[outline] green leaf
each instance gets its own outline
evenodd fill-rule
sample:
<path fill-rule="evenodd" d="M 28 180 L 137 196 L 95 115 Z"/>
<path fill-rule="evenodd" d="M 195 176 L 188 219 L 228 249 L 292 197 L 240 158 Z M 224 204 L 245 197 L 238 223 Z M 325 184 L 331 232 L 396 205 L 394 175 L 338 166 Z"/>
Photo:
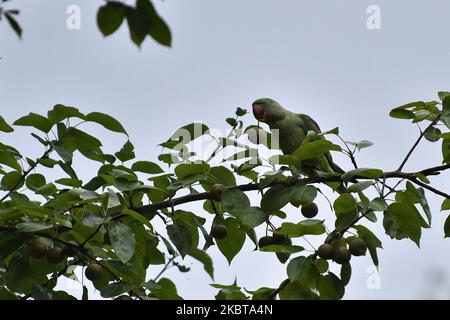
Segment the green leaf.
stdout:
<path fill-rule="evenodd" d="M 128 140 L 123 146 L 120 151 L 115 153 L 115 155 L 120 161 L 125 162 L 127 161 L 135 158 L 134 147 L 132 143 Z"/>
<path fill-rule="evenodd" d="M 450 139 L 443 139 L 442 144 L 442 148 L 443 162 L 446 163 L 450 163 Z"/>
<path fill-rule="evenodd" d="M 33 222 L 21 222 L 16 225 L 16 228 L 21 231 L 26 232 L 34 232 L 48 229 L 54 227 L 51 225 L 41 223 Z"/>
<path fill-rule="evenodd" d="M 68 178 L 62 178 L 54 181 L 56 182 L 54 183 L 60 184 L 65 186 L 76 187 L 81 187 L 82 183 L 82 181 L 78 179 Z"/>
<path fill-rule="evenodd" d="M 240 107 L 238 107 L 235 112 L 236 116 L 245 116 L 243 115 L 247 114 L 247 110 Z"/>
<path fill-rule="evenodd" d="M 39 188 L 46 184 L 46 180 L 44 176 L 41 174 L 30 174 L 26 179 L 26 186 L 31 190 L 35 191 Z"/>
<path fill-rule="evenodd" d="M 339 129 L 340 128 L 336 127 L 332 129 L 318 134 L 318 136 L 324 136 L 328 134 L 340 135 L 339 134 Z"/>
<path fill-rule="evenodd" d="M 442 102 L 442 107 L 443 105 L 442 112 L 442 119 L 448 128 L 450 129 L 450 96 L 445 96 L 445 97 Z"/>
<path fill-rule="evenodd" d="M 345 292 L 345 287 L 343 283 L 337 276 L 330 272 L 330 273 L 324 276 L 320 276 L 318 280 L 318 289 L 320 293 L 320 299 L 331 300 L 341 299 Z"/>
<path fill-rule="evenodd" d="M 123 133 L 128 136 L 127 132 L 126 131 L 122 125 L 116 119 L 111 116 L 110 115 L 98 112 L 92 112 L 87 115 L 85 119 L 87 121 L 98 123 L 108 130 L 116 132 Z"/>
<path fill-rule="evenodd" d="M 388 206 L 386 214 L 392 215 L 391 216 L 395 225 L 396 229 L 403 233 L 408 237 L 420 247 L 421 230 L 421 222 L 419 218 L 420 215 L 414 205 L 406 203 L 400 202 L 394 202 Z"/>
<path fill-rule="evenodd" d="M 424 132 L 424 136 L 427 140 L 431 142 L 435 142 L 439 140 L 440 139 L 439 135 L 441 135 L 441 131 L 439 128 L 433 127 L 428 127 Z"/>
<path fill-rule="evenodd" d="M 348 284 L 350 280 L 352 271 L 351 265 L 350 263 L 346 263 L 341 266 L 341 271 L 340 276 L 341 274 L 341 279 L 342 283 L 344 286 Z"/>
<path fill-rule="evenodd" d="M 0 118 L 0 131 L 8 133 L 13 132 L 14 130 L 4 119 L 1 115 Z"/>
<path fill-rule="evenodd" d="M 106 298 L 110 298 L 118 296 L 124 293 L 128 292 L 136 287 L 136 286 L 137 285 L 128 283 L 120 282 L 114 282 L 106 285 L 107 286 L 102 287 L 100 293 L 102 297 Z"/>
<path fill-rule="evenodd" d="M 153 297 L 162 300 L 182 300 L 182 298 L 177 294 L 177 290 L 175 285 L 170 279 L 166 278 L 161 278 L 157 283 L 158 287 L 160 288 L 155 288 L 151 290 L 151 294 L 148 296 Z"/>
<path fill-rule="evenodd" d="M 122 3 L 118 2 L 108 2 L 108 3 L 100 7 L 97 13 L 97 23 L 98 27 L 101 32 L 105 37 L 110 35 L 116 31 L 121 25 L 125 16 L 125 9 Z"/>
<path fill-rule="evenodd" d="M 362 140 L 358 142 L 347 142 L 347 144 L 354 145 L 360 151 L 362 149 L 367 148 L 373 145 L 373 142 L 366 140 Z"/>
<path fill-rule="evenodd" d="M 329 141 L 325 140 L 317 140 L 302 145 L 294 151 L 293 155 L 297 157 L 300 160 L 311 159 L 319 156 L 331 150 L 339 151 L 342 149 L 338 146 Z"/>
<path fill-rule="evenodd" d="M 439 97 L 441 101 L 443 101 L 445 97 L 449 96 L 450 94 L 450 92 L 444 91 L 439 91 L 438 93 L 438 97 Z"/>
<path fill-rule="evenodd" d="M 378 266 L 379 264 L 376 248 L 382 248 L 382 244 L 380 240 L 367 228 L 361 225 L 354 225 L 353 227 L 356 231 L 357 229 L 358 236 L 366 242 L 369 252 L 373 261 L 374 265 Z"/>
<path fill-rule="evenodd" d="M 208 174 L 213 176 L 223 184 L 227 186 L 235 186 L 236 184 L 236 179 L 233 173 L 227 168 L 223 166 L 218 166 L 216 167 L 212 167 L 209 172 L 210 173 Z"/>
<path fill-rule="evenodd" d="M 258 226 L 265 222 L 268 218 L 268 214 L 262 210 L 258 207 L 246 207 L 239 210 L 233 211 L 229 213 L 239 219 L 240 222 L 245 226 L 250 227 L 248 228 L 253 228 Z"/>
<path fill-rule="evenodd" d="M 209 127 L 201 123 L 192 123 L 182 127 L 177 130 L 172 134 L 171 138 L 164 143 L 160 144 L 161 146 L 176 150 L 180 150 L 188 143 L 209 132 Z"/>
<path fill-rule="evenodd" d="M 426 216 L 428 221 L 428 225 L 431 225 L 432 217 L 431 211 L 426 198 L 424 190 L 421 188 L 417 188 L 409 181 L 407 181 L 406 186 L 407 192 L 411 193 L 417 197 L 417 201 L 421 206 Z"/>
<path fill-rule="evenodd" d="M 131 260 L 132 257 L 134 256 L 136 243 L 135 237 L 133 231 L 126 225 L 118 221 L 117 222 L 113 222 L 106 225 L 113 249 L 121 261 L 124 264 Z"/>
<path fill-rule="evenodd" d="M 15 19 L 10 13 L 6 12 L 4 12 L 4 15 L 10 26 L 12 28 L 19 38 L 21 38 L 22 34 L 22 29 L 18 22 Z"/>
<path fill-rule="evenodd" d="M 80 113 L 78 109 L 70 106 L 66 106 L 61 104 L 58 104 L 54 106 L 52 110 L 48 111 L 47 115 L 49 120 L 53 123 L 55 124 L 64 120 L 68 118 L 74 117 L 82 119 L 86 118 L 85 117 L 82 113 Z"/>
<path fill-rule="evenodd" d="M 450 210 L 450 199 L 444 199 L 444 200 L 441 205 L 441 211 L 448 210 Z"/>
<path fill-rule="evenodd" d="M 277 211 L 285 206 L 290 201 L 291 197 L 291 190 L 288 186 L 282 185 L 277 185 L 272 187 L 263 194 L 261 201 L 261 209 L 268 213 Z"/>
<path fill-rule="evenodd" d="M 13 123 L 14 125 L 21 126 L 30 126 L 35 128 L 46 133 L 48 133 L 51 129 L 53 125 L 53 124 L 50 120 L 43 116 L 38 114 L 33 113 L 29 113 L 29 115 L 20 118 Z"/>
<path fill-rule="evenodd" d="M 233 259 L 241 249 L 245 242 L 246 234 L 244 230 L 240 228 L 237 219 L 233 218 L 228 218 L 220 223 L 224 224 L 228 230 L 228 236 L 224 239 L 217 239 L 215 240 L 218 247 L 227 260 L 230 265 Z"/>
<path fill-rule="evenodd" d="M 450 237 L 450 216 L 448 216 L 445 221 L 444 228 L 444 232 L 445 236 L 443 237 L 447 238 L 445 237 Z"/>
<path fill-rule="evenodd" d="M 237 125 L 237 122 L 235 118 L 227 118 L 226 121 L 231 127 L 232 125 L 232 127 Z"/>
<path fill-rule="evenodd" d="M 306 206 L 312 203 L 316 197 L 317 195 L 317 188 L 311 185 L 307 185 L 299 183 L 298 183 L 291 188 L 290 200 L 291 204 L 297 207 L 302 206 Z"/>
<path fill-rule="evenodd" d="M 392 118 L 403 119 L 414 119 L 415 115 L 412 111 L 406 109 L 413 107 L 417 102 L 413 102 L 393 109 L 391 111 L 389 114 Z"/>
<path fill-rule="evenodd" d="M 295 258 L 290 261 L 287 267 L 287 272 L 290 282 L 298 282 L 303 284 L 311 288 L 315 288 L 317 279 L 319 277 L 319 273 L 315 265 L 314 261 L 311 257 L 307 258 L 303 256 L 300 256 Z"/>
<path fill-rule="evenodd" d="M 387 207 L 386 201 L 382 198 L 379 198 L 379 197 L 370 201 L 369 208 L 374 211 L 385 211 Z"/>
<path fill-rule="evenodd" d="M 0 150 L 0 164 L 4 164 L 18 171 L 21 171 L 22 169 L 20 165 L 13 154 L 13 153 L 8 150 Z"/>
<path fill-rule="evenodd" d="M 178 165 L 177 165 L 174 171 L 177 176 L 180 180 L 196 174 L 200 174 L 205 172 L 209 170 L 209 165 L 205 163 L 189 163 L 187 164 L 183 163 Z"/>
<path fill-rule="evenodd" d="M 153 228 L 149 221 L 142 215 L 134 211 L 127 208 L 123 208 L 125 209 L 122 209 L 122 213 L 128 215 L 134 219 L 147 226 L 151 229 Z"/>
<path fill-rule="evenodd" d="M 147 161 L 138 161 L 133 164 L 131 168 L 132 170 L 149 174 L 155 174 L 162 173 L 164 172 L 159 165 L 153 162 Z"/>
<path fill-rule="evenodd" d="M 335 224 L 336 229 L 342 230 L 349 225 L 355 220 L 358 215 L 358 211 L 356 201 L 352 195 L 347 193 L 344 193 L 337 198 L 334 202 L 333 205 L 337 218 Z"/>
<path fill-rule="evenodd" d="M 206 253 L 196 248 L 195 248 L 188 254 L 190 255 L 194 258 L 202 263 L 204 267 L 204 269 L 210 276 L 214 281 L 214 274 L 213 276 L 214 271 L 213 266 L 213 262 L 210 256 Z"/>
<path fill-rule="evenodd" d="M 226 189 L 222 194 L 222 208 L 227 212 L 238 215 L 240 210 L 241 211 L 249 207 L 250 207 L 250 202 L 248 198 L 242 190 L 236 189 Z"/>
<path fill-rule="evenodd" d="M 12 171 L 3 176 L 3 177 L 1 181 L 1 186 L 5 189 L 11 191 L 13 191 L 18 189 L 23 186 L 24 182 L 22 178 L 22 173 L 17 171 Z"/>
<path fill-rule="evenodd" d="M 193 241 L 192 236 L 187 227 L 183 225 L 174 223 L 166 227 L 168 236 L 172 242 L 178 250 L 182 257 L 191 252 L 192 245 Z"/>
<path fill-rule="evenodd" d="M 149 34 L 153 39 L 162 45 L 169 47 L 171 46 L 172 38 L 170 29 L 166 23 L 159 15 L 155 15 L 150 29 Z"/>
<path fill-rule="evenodd" d="M 303 247 L 295 245 L 286 245 L 278 244 L 274 244 L 272 245 L 268 245 L 258 249 L 261 251 L 266 252 L 286 253 L 295 253 L 303 251 L 304 249 Z"/>
<path fill-rule="evenodd" d="M 289 222 L 284 222 L 280 228 L 277 233 L 286 234 L 290 237 L 301 237 L 305 235 L 320 235 L 325 233 L 325 226 L 323 225 L 323 221 L 318 220 L 314 219 L 307 219 L 296 224 Z"/>
<path fill-rule="evenodd" d="M 347 172 L 342 175 L 341 177 L 343 181 L 349 181 L 353 178 L 357 176 L 359 177 L 363 177 L 367 178 L 374 179 L 380 178 L 383 174 L 383 171 L 379 169 L 363 168 L 359 168 Z"/>
<path fill-rule="evenodd" d="M 351 192 L 357 192 L 362 191 L 375 184 L 375 182 L 371 181 L 361 181 L 363 182 L 358 182 L 353 184 L 347 188 L 347 192 L 353 193 Z"/>

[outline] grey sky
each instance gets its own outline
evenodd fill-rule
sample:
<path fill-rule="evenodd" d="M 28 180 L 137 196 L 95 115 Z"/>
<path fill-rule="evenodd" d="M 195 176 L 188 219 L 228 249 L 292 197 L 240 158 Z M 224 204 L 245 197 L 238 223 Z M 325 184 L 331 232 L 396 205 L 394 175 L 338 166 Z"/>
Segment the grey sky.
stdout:
<path fill-rule="evenodd" d="M 140 51 L 130 42 L 125 25 L 111 37 L 103 39 L 95 24 L 96 9 L 103 1 L 81 0 L 45 0 L 35 1 L 15 0 L 8 6 L 21 8 L 20 21 L 25 31 L 23 41 L 19 41 L 3 21 L 0 26 L 0 112 L 7 120 L 11 121 L 29 112 L 43 113 L 57 103 L 76 106 L 84 112 L 101 111 L 109 113 L 121 121 L 129 131 L 140 159 L 155 159 L 159 150 L 156 145 L 167 138 L 175 128 L 194 121 L 201 121 L 220 129 L 227 127 L 223 120 L 233 113 L 236 106 L 249 106 L 252 101 L 262 96 L 274 97 L 287 108 L 313 116 L 324 130 L 339 126 L 344 137 L 349 140 L 371 139 L 376 145 L 358 155 L 360 166 L 380 166 L 387 170 L 395 168 L 416 138 L 417 129 L 407 122 L 390 119 L 387 114 L 392 107 L 419 99 L 435 99 L 437 90 L 450 90 L 450 44 L 447 40 L 450 3 L 446 1 L 381 1 L 349 0 L 345 1 L 257 0 L 177 0 L 155 1 L 160 12 L 173 30 L 173 47 L 167 50 L 147 38 Z M 410 240 L 392 241 L 385 236 L 380 221 L 375 229 L 383 242 L 384 250 L 380 251 L 382 290 L 369 290 L 366 285 L 369 257 L 353 260 L 353 277 L 347 289 L 347 298 L 414 298 L 423 293 L 430 270 L 449 269 L 450 257 L 439 253 L 448 247 L 448 240 L 443 240 L 443 224 L 446 214 L 439 212 L 440 198 L 430 195 L 434 227 L 424 232 L 420 251 Z M 285 270 L 272 255 L 253 252 L 248 240 L 246 246 L 230 267 L 215 248 L 211 251 L 215 260 L 216 282 L 231 283 L 236 275 L 239 283 L 250 290 L 262 286 L 275 286 L 285 277 Z M 166 274 L 178 282 L 179 291 L 185 298 L 211 298 L 216 291 L 208 285 L 211 281 L 199 265 L 193 262 L 193 270 L 187 274 L 180 274 L 172 270 Z M 427 143 L 418 149 L 405 169 L 412 170 L 440 164 L 440 146 Z M 31 141 L 27 130 L 17 129 L 17 136 L 4 138 L 10 143 L 20 145 L 22 150 L 36 155 L 39 150 Z M 382 30 L 371 31 L 366 28 L 366 8 L 373 3 L 381 8 Z M 81 6 L 82 29 L 74 31 L 66 29 L 66 8 L 73 4 Z M 100 135 L 108 139 L 106 147 L 112 150 L 124 142 L 124 136 L 110 135 L 101 130 Z M 85 175 L 97 172 L 90 162 L 82 162 Z M 442 281 L 445 285 L 442 296 L 448 298 L 450 283 Z M 340 165 L 349 169 L 351 164 L 339 157 Z M 445 177 L 439 177 L 436 182 L 445 189 Z M 254 122 L 249 115 L 247 122 Z"/>

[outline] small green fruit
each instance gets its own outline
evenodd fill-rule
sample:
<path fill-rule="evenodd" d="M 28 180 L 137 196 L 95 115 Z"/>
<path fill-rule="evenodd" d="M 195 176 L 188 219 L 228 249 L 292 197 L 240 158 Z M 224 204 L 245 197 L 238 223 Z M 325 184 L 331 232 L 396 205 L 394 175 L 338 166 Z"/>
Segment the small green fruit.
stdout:
<path fill-rule="evenodd" d="M 103 273 L 103 267 L 100 265 L 96 263 L 93 263 L 89 265 L 88 266 L 85 270 L 85 274 L 86 278 L 92 281 L 94 281 L 99 280 Z"/>
<path fill-rule="evenodd" d="M 269 245 L 274 244 L 274 240 L 272 236 L 264 236 L 260 238 L 258 242 L 258 246 L 261 248 Z"/>
<path fill-rule="evenodd" d="M 327 260 L 329 260 L 333 258 L 333 249 L 332 245 L 328 244 L 329 243 L 325 243 L 318 247 L 317 253 L 320 258 Z"/>
<path fill-rule="evenodd" d="M 301 208 L 301 212 L 303 216 L 307 218 L 311 218 L 315 217 L 318 213 L 318 207 L 314 202 L 310 204 Z"/>
<path fill-rule="evenodd" d="M 355 238 L 351 240 L 349 244 L 349 250 L 352 255 L 357 256 L 361 256 L 366 254 L 367 246 L 366 242 L 363 239 L 359 238 Z"/>
<path fill-rule="evenodd" d="M 333 260 L 337 263 L 343 265 L 341 264 L 345 264 L 349 262 L 351 258 L 351 256 L 350 251 L 345 247 L 341 246 L 336 248 L 333 254 Z"/>
<path fill-rule="evenodd" d="M 272 237 L 273 239 L 273 244 L 286 244 L 287 240 L 288 240 L 288 236 L 284 234 L 281 234 L 273 233 Z"/>
<path fill-rule="evenodd" d="M 63 261 L 65 257 L 64 254 L 63 249 L 58 247 L 54 247 L 50 249 L 49 248 L 47 255 L 47 261 L 53 264 L 55 264 L 59 263 Z"/>
<path fill-rule="evenodd" d="M 218 225 L 214 225 L 211 230 L 211 236 L 216 239 L 222 239 L 226 238 L 228 234 L 228 230 L 226 226 L 221 224 L 216 224 Z"/>
<path fill-rule="evenodd" d="M 215 201 L 219 202 L 221 201 L 222 193 L 226 190 L 226 186 L 222 184 L 216 184 L 211 188 L 210 193 L 211 199 Z"/>
<path fill-rule="evenodd" d="M 47 247 L 43 244 L 40 242 L 37 241 L 33 243 L 30 248 L 30 254 L 35 258 L 40 259 L 46 256 L 48 251 Z"/>

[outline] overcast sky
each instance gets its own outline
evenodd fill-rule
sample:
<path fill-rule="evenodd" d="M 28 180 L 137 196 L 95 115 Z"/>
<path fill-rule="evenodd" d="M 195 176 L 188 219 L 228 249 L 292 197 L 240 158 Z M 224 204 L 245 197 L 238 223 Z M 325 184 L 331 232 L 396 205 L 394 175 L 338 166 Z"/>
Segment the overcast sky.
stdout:
<path fill-rule="evenodd" d="M 391 108 L 411 101 L 436 99 L 437 90 L 450 90 L 450 50 L 448 18 L 450 2 L 434 0 L 423 1 L 308 0 L 176 0 L 154 1 L 160 13 L 170 25 L 173 35 L 173 48 L 165 48 L 147 38 L 139 51 L 131 42 L 126 27 L 105 40 L 95 25 L 96 10 L 104 1 L 80 0 L 45 0 L 35 1 L 15 0 L 8 6 L 21 9 L 20 22 L 25 31 L 20 42 L 3 20 L 0 24 L 0 112 L 9 122 L 29 112 L 44 113 L 55 104 L 61 103 L 78 107 L 85 113 L 96 111 L 106 112 L 120 119 L 129 132 L 139 159 L 155 160 L 160 149 L 155 147 L 180 126 L 195 121 L 206 122 L 211 128 L 226 129 L 224 119 L 232 114 L 236 106 L 249 106 L 254 99 L 264 96 L 275 98 L 288 109 L 312 115 L 324 130 L 339 126 L 342 134 L 348 140 L 370 139 L 375 145 L 358 155 L 359 166 L 395 169 L 416 138 L 417 128 L 407 122 L 390 119 L 387 114 Z M 433 214 L 433 228 L 424 231 L 420 249 L 410 240 L 392 241 L 385 235 L 380 221 L 374 228 L 385 248 L 379 252 L 381 268 L 381 290 L 370 290 L 366 284 L 371 263 L 369 256 L 352 260 L 353 276 L 345 298 L 415 298 L 429 296 L 430 286 L 438 278 L 433 297 L 448 298 L 450 290 L 448 240 L 443 239 L 443 224 L 446 214 L 439 212 L 441 198 L 429 195 Z M 285 267 L 280 265 L 273 255 L 254 252 L 249 240 L 230 267 L 214 247 L 211 251 L 215 262 L 216 283 L 231 283 L 237 276 L 238 283 L 251 290 L 263 286 L 276 286 L 285 278 Z M 199 264 L 188 260 L 193 270 L 181 275 L 173 268 L 166 274 L 176 281 L 180 294 L 187 298 L 210 298 L 218 291 L 209 286 L 210 280 Z M 426 143 L 419 147 L 405 169 L 412 170 L 440 164 L 440 146 Z M 0 136 L 28 154 L 37 155 L 40 151 L 27 130 L 19 128 L 14 136 Z M 81 30 L 66 29 L 66 9 L 70 4 L 81 7 Z M 366 25 L 368 5 L 378 5 L 381 10 L 381 30 L 369 30 Z M 124 142 L 124 136 L 98 131 L 101 137 L 107 139 L 106 146 L 111 152 Z M 86 175 L 97 173 L 91 162 L 81 162 L 81 168 Z M 432 180 L 443 189 L 448 175 Z M 350 169 L 350 164 L 339 157 L 341 167 Z M 326 218 L 332 213 L 322 210 L 319 217 Z M 290 215 L 298 220 L 298 214 L 291 209 Z M 155 275 L 159 270 L 158 266 L 149 271 Z M 79 294 L 79 286 L 70 289 Z M 245 121 L 255 123 L 249 115 Z M 320 202 L 321 207 L 326 208 L 326 202 Z"/>

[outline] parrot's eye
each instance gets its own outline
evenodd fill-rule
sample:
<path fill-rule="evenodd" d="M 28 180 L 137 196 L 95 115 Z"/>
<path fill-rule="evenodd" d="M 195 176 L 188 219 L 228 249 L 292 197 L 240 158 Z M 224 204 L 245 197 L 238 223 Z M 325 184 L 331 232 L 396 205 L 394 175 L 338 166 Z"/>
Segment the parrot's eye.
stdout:
<path fill-rule="evenodd" d="M 267 99 L 265 103 L 268 104 L 271 102 L 268 100 Z"/>

